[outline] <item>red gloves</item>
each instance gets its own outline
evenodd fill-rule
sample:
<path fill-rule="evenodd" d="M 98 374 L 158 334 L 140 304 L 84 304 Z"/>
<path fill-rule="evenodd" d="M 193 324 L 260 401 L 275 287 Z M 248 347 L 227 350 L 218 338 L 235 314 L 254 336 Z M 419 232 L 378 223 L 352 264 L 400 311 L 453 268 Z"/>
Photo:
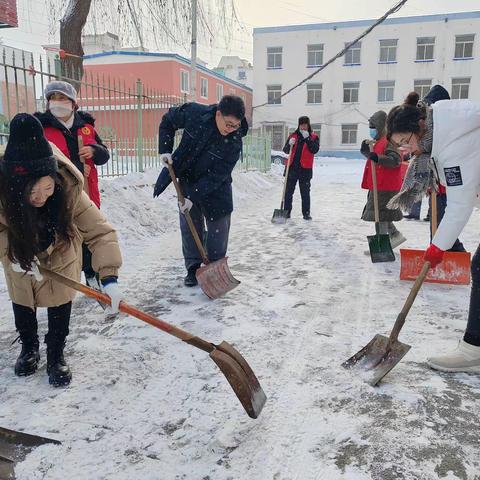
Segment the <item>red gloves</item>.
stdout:
<path fill-rule="evenodd" d="M 430 244 L 430 245 L 427 249 L 424 255 L 424 260 L 430 262 L 431 268 L 435 268 L 438 264 L 442 262 L 444 255 L 445 251 L 440 249 L 436 245 L 432 244 Z"/>

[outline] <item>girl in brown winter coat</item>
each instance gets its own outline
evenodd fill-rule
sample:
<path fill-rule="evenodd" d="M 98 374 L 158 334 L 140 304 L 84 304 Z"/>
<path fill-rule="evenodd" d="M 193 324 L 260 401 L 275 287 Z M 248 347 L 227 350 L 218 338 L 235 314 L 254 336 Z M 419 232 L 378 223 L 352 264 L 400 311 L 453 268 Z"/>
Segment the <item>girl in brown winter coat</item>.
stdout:
<path fill-rule="evenodd" d="M 117 283 L 118 270 L 122 262 L 116 232 L 84 192 L 82 175 L 64 155 L 44 137 L 42 127 L 38 120 L 27 114 L 19 114 L 11 121 L 9 141 L 4 152 L 0 152 L 0 257 L 3 267 L 22 349 L 15 366 L 15 374 L 19 376 L 32 375 L 37 369 L 39 358 L 39 345 L 36 312 L 36 307 L 48 307 L 48 332 L 45 337 L 47 348 L 47 372 L 50 384 L 55 386 L 68 385 L 71 379 L 71 373 L 63 354 L 66 338 L 69 332 L 69 324 L 74 291 L 41 275 L 38 269 L 38 264 L 79 281 L 82 267 L 82 241 L 86 242 L 92 252 L 94 268 L 99 274 L 105 292 L 112 299 L 112 313 L 117 311 L 121 296 Z"/>

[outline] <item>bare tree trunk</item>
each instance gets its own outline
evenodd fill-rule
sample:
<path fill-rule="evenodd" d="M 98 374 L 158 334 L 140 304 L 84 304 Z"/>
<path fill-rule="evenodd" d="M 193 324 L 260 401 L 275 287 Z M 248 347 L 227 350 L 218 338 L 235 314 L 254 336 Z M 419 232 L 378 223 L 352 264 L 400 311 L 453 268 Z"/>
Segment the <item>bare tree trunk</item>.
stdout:
<path fill-rule="evenodd" d="M 60 49 L 65 51 L 67 55 L 61 62 L 61 70 L 62 76 L 80 81 L 83 75 L 83 51 L 81 39 L 83 30 L 91 7 L 91 0 L 70 0 L 63 17 L 60 21 Z M 78 92 L 80 84 L 74 81 L 74 85 Z"/>

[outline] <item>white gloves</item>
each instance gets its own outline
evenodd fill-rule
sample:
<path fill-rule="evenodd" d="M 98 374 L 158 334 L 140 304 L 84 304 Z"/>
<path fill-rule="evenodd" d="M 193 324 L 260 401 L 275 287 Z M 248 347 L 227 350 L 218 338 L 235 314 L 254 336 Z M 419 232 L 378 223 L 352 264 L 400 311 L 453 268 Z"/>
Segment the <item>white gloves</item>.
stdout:
<path fill-rule="evenodd" d="M 14 272 L 18 273 L 22 273 L 35 276 L 35 280 L 39 282 L 43 280 L 43 277 L 39 270 L 38 265 L 39 267 L 39 261 L 37 257 L 34 257 L 34 261 L 30 264 L 30 269 L 26 271 L 17 263 L 11 263 L 11 267 Z"/>
<path fill-rule="evenodd" d="M 165 153 L 160 155 L 160 160 L 165 167 L 168 167 L 168 165 L 172 165 L 173 163 L 172 157 L 171 153 Z"/>
<path fill-rule="evenodd" d="M 301 133 L 304 139 L 305 139 L 310 135 L 308 130 L 300 130 Z"/>
<path fill-rule="evenodd" d="M 185 215 L 186 212 L 189 212 L 193 205 L 193 203 L 190 199 L 186 198 L 184 200 L 184 204 L 180 204 L 182 203 L 178 202 L 178 205 L 181 213 Z"/>
<path fill-rule="evenodd" d="M 296 140 L 294 137 L 292 137 L 288 140 L 290 141 L 288 142 L 291 147 L 295 144 Z"/>
<path fill-rule="evenodd" d="M 105 309 L 105 315 L 110 315 L 119 313 L 119 304 L 123 297 L 121 290 L 116 281 L 112 281 L 103 287 L 103 292 L 110 297 L 111 301 L 111 306 Z"/>

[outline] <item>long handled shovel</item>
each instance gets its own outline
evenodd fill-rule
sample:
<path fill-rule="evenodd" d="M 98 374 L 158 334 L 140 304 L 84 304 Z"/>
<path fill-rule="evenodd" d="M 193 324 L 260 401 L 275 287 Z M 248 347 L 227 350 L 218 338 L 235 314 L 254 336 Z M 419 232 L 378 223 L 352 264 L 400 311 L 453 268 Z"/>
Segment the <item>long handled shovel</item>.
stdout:
<path fill-rule="evenodd" d="M 471 252 L 452 252 L 446 251 L 442 262 L 434 269 L 430 270 L 424 282 L 463 285 L 470 285 L 471 263 Z M 424 254 L 424 250 L 412 249 L 400 249 L 401 261 L 400 280 L 415 280 L 422 267 Z M 437 195 L 435 191 L 431 192 L 431 213 L 430 217 L 432 233 L 432 239 L 435 234 L 437 229 Z"/>
<path fill-rule="evenodd" d="M 14 468 L 15 464 L 24 460 L 27 454 L 35 448 L 48 443 L 56 444 L 60 444 L 59 441 L 48 438 L 8 429 L 0 427 L 0 480 L 15 479 Z"/>
<path fill-rule="evenodd" d="M 228 256 L 213 262 L 209 261 L 207 254 L 193 222 L 189 212 L 185 212 L 185 217 L 190 230 L 200 254 L 204 265 L 196 271 L 196 277 L 199 285 L 203 291 L 209 298 L 214 299 L 218 298 L 237 287 L 241 283 L 232 274 L 229 269 L 227 262 Z M 172 165 L 168 164 L 168 168 L 170 176 L 177 193 L 178 201 L 183 205 L 185 201 L 183 193 L 179 185 Z"/>
<path fill-rule="evenodd" d="M 372 263 L 395 261 L 395 257 L 390 242 L 390 238 L 388 234 L 380 234 L 380 225 L 377 184 L 376 171 L 376 163 L 370 160 L 371 164 L 372 180 L 373 185 L 374 205 L 375 225 L 376 235 L 367 236 Z"/>
<path fill-rule="evenodd" d="M 266 396 L 257 378 L 245 359 L 233 346 L 223 340 L 218 346 L 206 341 L 166 322 L 139 310 L 122 301 L 119 306 L 119 310 L 137 318 L 170 334 L 191 345 L 208 353 L 210 357 L 217 365 L 224 375 L 249 416 L 256 419 L 260 413 L 266 401 Z M 78 282 L 43 267 L 39 267 L 41 273 L 58 282 L 106 304 L 111 305 L 110 298 L 106 295 Z"/>
<path fill-rule="evenodd" d="M 398 336 L 405 322 L 408 313 L 421 287 L 430 268 L 430 263 L 425 261 L 422 269 L 413 286 L 402 309 L 397 318 L 389 337 L 378 334 L 362 349 L 341 365 L 345 368 L 351 369 L 359 372 L 364 375 L 366 382 L 373 386 L 377 384 L 389 371 L 395 367 L 406 354 L 410 350 L 411 346 L 398 341 Z"/>
<path fill-rule="evenodd" d="M 282 197 L 280 209 L 275 209 L 272 218 L 271 222 L 277 224 L 285 224 L 288 218 L 288 214 L 289 214 L 288 210 L 284 209 L 285 196 L 288 179 L 289 172 L 293 147 L 291 147 L 290 153 L 288 158 L 284 181 Z"/>
<path fill-rule="evenodd" d="M 84 191 L 88 194 L 86 195 L 90 196 L 89 191 L 88 177 L 85 174 L 85 167 L 86 163 L 79 155 L 80 160 L 83 165 L 84 171 Z M 78 135 L 77 139 L 78 145 L 79 152 L 82 147 L 84 147 L 83 137 L 80 135 Z"/>

